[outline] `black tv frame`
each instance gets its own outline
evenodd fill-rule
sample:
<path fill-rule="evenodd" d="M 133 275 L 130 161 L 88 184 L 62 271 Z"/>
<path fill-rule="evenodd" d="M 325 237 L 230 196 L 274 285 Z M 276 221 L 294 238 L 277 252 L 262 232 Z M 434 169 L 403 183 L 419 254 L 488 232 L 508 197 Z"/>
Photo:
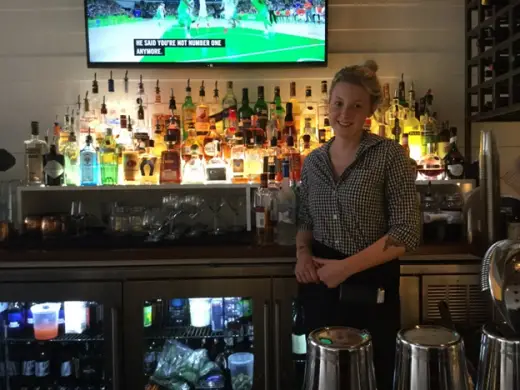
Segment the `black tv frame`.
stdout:
<path fill-rule="evenodd" d="M 314 67 L 328 67 L 328 46 L 329 36 L 328 32 L 329 12 L 329 0 L 324 0 L 326 9 L 325 18 L 325 57 L 324 61 L 289 62 L 250 62 L 228 63 L 187 62 L 154 63 L 128 62 L 92 62 L 90 58 L 88 25 L 87 6 L 88 0 L 84 0 L 84 7 L 83 7 L 85 27 L 85 37 L 87 61 L 87 67 L 98 69 L 102 68 L 111 69 L 145 69 L 194 68 L 242 68 L 246 67 L 251 68 L 291 68 Z"/>

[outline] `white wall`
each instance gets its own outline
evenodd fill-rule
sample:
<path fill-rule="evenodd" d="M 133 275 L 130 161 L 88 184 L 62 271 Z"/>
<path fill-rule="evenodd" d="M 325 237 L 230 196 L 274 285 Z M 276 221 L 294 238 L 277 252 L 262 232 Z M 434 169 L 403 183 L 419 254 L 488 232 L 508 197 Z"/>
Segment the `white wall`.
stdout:
<path fill-rule="evenodd" d="M 225 80 L 235 80 L 235 93 L 243 87 L 250 87 L 252 100 L 256 98 L 256 85 L 265 85 L 269 99 L 276 84 L 282 86 L 282 95 L 287 96 L 289 81 L 296 81 L 301 98 L 305 84 L 311 84 L 316 92 L 321 80 L 330 79 L 339 68 L 348 64 L 361 63 L 370 58 L 379 62 L 381 82 L 391 82 L 392 89 L 396 87 L 401 73 L 405 73 L 407 83 L 414 79 L 418 96 L 422 96 L 428 88 L 432 88 L 435 98 L 435 106 L 441 120 L 449 120 L 463 132 L 464 82 L 464 0 L 329 0 L 329 53 L 329 64 L 328 68 L 276 69 L 214 69 L 130 70 L 131 84 L 133 89 L 141 72 L 147 84 L 146 89 L 151 92 L 156 79 L 161 79 L 164 92 L 174 86 L 178 102 L 183 99 L 183 89 L 186 78 L 190 77 L 196 89 L 203 78 L 208 83 L 218 79 L 223 90 Z M 19 164 L 6 174 L 0 174 L 0 180 L 23 176 L 23 140 L 28 138 L 31 120 L 39 120 L 43 129 L 52 124 L 57 113 L 62 117 L 66 106 L 75 103 L 78 94 L 83 95 L 90 86 L 94 71 L 86 67 L 83 9 L 83 0 L 0 0 L 0 115 L 0 146 L 16 154 Z M 108 70 L 97 70 L 102 94 L 105 90 Z M 116 70 L 113 77 L 120 80 L 123 76 L 123 70 Z"/>

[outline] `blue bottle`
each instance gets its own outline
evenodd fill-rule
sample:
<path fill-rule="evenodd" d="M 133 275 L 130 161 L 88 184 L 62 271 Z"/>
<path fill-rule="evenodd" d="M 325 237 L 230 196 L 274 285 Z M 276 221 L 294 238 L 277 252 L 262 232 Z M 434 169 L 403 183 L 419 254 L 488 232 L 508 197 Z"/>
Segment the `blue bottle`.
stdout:
<path fill-rule="evenodd" d="M 80 166 L 81 186 L 97 186 L 99 183 L 99 165 L 97 152 L 93 146 L 93 139 L 90 133 L 90 128 L 89 133 L 86 139 L 86 143 L 85 147 L 81 150 L 80 155 Z"/>

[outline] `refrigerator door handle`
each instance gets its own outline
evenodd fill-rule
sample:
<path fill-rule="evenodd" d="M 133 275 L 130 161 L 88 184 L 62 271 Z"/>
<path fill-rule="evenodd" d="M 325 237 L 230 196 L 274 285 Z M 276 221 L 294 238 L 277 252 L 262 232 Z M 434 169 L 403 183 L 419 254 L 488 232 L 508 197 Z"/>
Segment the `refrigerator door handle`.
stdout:
<path fill-rule="evenodd" d="M 281 324 L 280 319 L 281 313 L 279 300 L 276 300 L 275 303 L 274 320 L 275 332 L 274 331 L 275 337 L 274 343 L 275 359 L 276 374 L 275 381 L 275 386 L 276 390 L 280 390 L 281 388 L 280 378 L 281 370 L 281 366 L 280 364 L 281 360 L 280 351 L 281 341 L 280 337 L 281 333 Z"/>
<path fill-rule="evenodd" d="M 118 328 L 118 310 L 114 306 L 111 310 L 111 320 L 112 324 L 111 330 L 112 348 L 111 352 L 112 358 L 112 386 L 113 390 L 119 390 L 119 352 L 118 354 L 119 349 Z"/>
<path fill-rule="evenodd" d="M 268 356 L 269 348 L 269 330 L 270 326 L 269 309 L 269 302 L 266 301 L 264 304 L 264 360 L 264 367 L 265 373 L 264 378 L 264 386 L 265 390 L 270 390 L 269 382 L 270 380 L 270 364 Z"/>

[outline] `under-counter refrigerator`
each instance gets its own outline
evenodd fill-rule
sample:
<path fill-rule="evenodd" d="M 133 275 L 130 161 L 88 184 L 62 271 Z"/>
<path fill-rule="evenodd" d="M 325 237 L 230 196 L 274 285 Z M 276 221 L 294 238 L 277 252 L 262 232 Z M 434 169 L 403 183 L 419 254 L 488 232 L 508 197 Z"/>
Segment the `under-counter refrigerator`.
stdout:
<path fill-rule="evenodd" d="M 117 390 L 123 388 L 120 375 L 120 353 L 121 339 L 120 326 L 122 298 L 122 284 L 107 282 L 99 283 L 10 283 L 2 282 L 0 286 L 0 390 Z"/>
<path fill-rule="evenodd" d="M 185 389 L 266 390 L 271 389 L 273 363 L 270 351 L 272 329 L 271 278 L 238 278 L 213 279 L 175 279 L 155 281 L 139 281 L 124 283 L 124 315 L 125 377 L 127 381 L 126 390 L 160 389 L 164 388 Z"/>

